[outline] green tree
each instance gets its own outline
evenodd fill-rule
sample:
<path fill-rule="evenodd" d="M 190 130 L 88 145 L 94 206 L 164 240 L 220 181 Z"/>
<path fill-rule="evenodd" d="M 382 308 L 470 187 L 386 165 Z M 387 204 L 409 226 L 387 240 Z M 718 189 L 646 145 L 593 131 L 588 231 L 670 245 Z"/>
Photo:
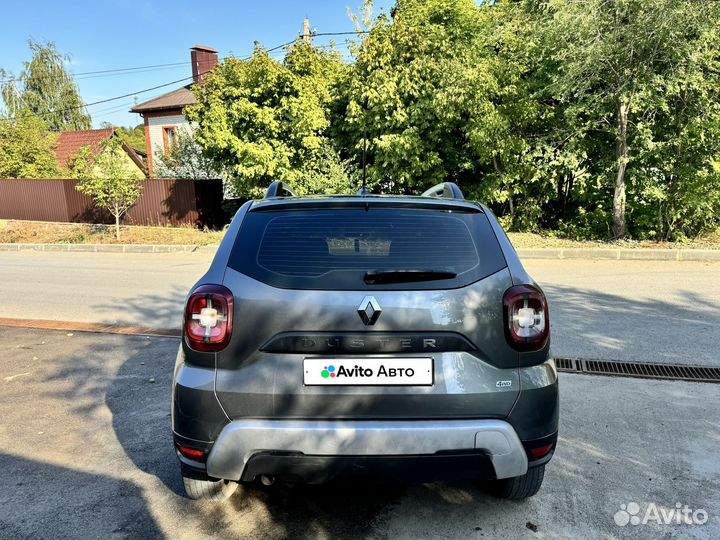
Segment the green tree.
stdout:
<path fill-rule="evenodd" d="M 143 154 L 147 153 L 146 134 L 144 123 L 131 128 L 120 128 L 122 132 L 126 135 L 126 142 L 135 150 Z"/>
<path fill-rule="evenodd" d="M 555 131 L 553 108 L 542 101 L 541 91 L 548 83 L 541 46 L 535 38 L 536 18 L 515 2 L 504 1 L 486 5 L 477 11 L 482 24 L 473 47 L 486 65 L 482 77 L 493 91 L 484 97 L 474 96 L 479 106 L 478 113 L 468 120 L 467 133 L 473 152 L 477 155 L 476 168 L 468 190 L 470 194 L 491 204 L 504 214 L 503 223 L 510 228 L 526 230 L 538 230 L 543 224 L 547 215 L 547 209 L 555 195 L 552 175 L 548 174 L 548 166 L 559 159 L 559 152 L 543 135 Z"/>
<path fill-rule="evenodd" d="M 261 196 L 265 188 L 274 180 L 289 182 L 300 194 L 323 192 L 343 192 L 350 188 L 350 178 L 329 134 L 334 82 L 345 68 L 339 54 L 322 50 L 303 40 L 298 40 L 289 49 L 282 63 L 270 57 L 264 48 L 257 46 L 250 60 L 228 59 L 221 63 L 203 85 L 194 87 L 198 103 L 187 110 L 188 118 L 199 126 L 194 135 L 209 158 L 228 175 L 238 196 L 253 197 Z"/>
<path fill-rule="evenodd" d="M 41 119 L 28 114 L 22 114 L 14 119 L 0 119 L 0 178 L 51 178 L 58 177 L 59 173 L 57 159 L 54 152 L 56 136 L 47 132 L 45 124 Z"/>
<path fill-rule="evenodd" d="M 28 43 L 32 54 L 32 59 L 24 63 L 24 67 L 19 76 L 15 77 L 4 69 L 0 69 L 0 75 L 4 79 L 0 88 L 7 115 L 15 118 L 23 112 L 29 112 L 41 117 L 47 124 L 48 128 L 53 131 L 72 130 L 85 130 L 91 128 L 91 119 L 85 108 L 77 86 L 65 66 L 70 57 L 59 53 L 52 42 L 40 43 L 30 39 Z"/>
<path fill-rule="evenodd" d="M 602 133 L 615 148 L 613 159 L 612 233 L 616 239 L 626 235 L 627 178 L 635 153 L 633 142 L 642 146 L 644 124 L 661 106 L 658 90 L 677 78 L 693 55 L 698 42 L 713 25 L 717 28 L 718 20 L 713 2 L 679 2 L 675 0 L 586 0 L 575 2 L 548 0 L 544 5 L 548 15 L 543 30 L 552 49 L 557 69 L 555 87 L 559 101 L 568 107 L 568 114 L 581 122 L 586 133 Z"/>
<path fill-rule="evenodd" d="M 68 160 L 67 169 L 68 177 L 76 179 L 84 179 L 89 177 L 92 173 L 92 167 L 95 161 L 95 155 L 91 147 L 92 146 L 84 146 L 77 151 L 77 153 Z"/>
<path fill-rule="evenodd" d="M 144 154 L 147 152 L 145 127 L 144 124 L 139 124 L 133 127 L 116 126 L 110 122 L 105 121 L 100 124 L 101 128 L 111 128 L 115 129 L 117 135 L 122 136 L 127 144 L 137 152 Z"/>
<path fill-rule="evenodd" d="M 121 137 L 112 137 L 103 143 L 102 150 L 93 165 L 91 174 L 86 178 L 81 180 L 77 186 L 78 191 L 92 198 L 99 208 L 106 209 L 115 217 L 116 240 L 120 240 L 120 223 L 122 218 L 135 203 L 142 193 L 143 178 L 132 177 L 128 175 L 126 165 L 126 155 Z"/>
<path fill-rule="evenodd" d="M 556 229 L 565 234 L 582 237 L 680 239 L 720 226 L 720 2 L 681 2 L 674 0 L 539 0 L 479 2 L 471 0 L 398 0 L 391 13 L 372 18 L 372 2 L 368 0 L 353 21 L 365 34 L 352 49 L 356 62 L 346 66 L 339 57 L 301 40 L 290 48 L 284 62 L 275 61 L 260 47 L 249 61 L 230 60 L 222 64 L 208 83 L 197 89 L 198 105 L 189 112 L 200 128 L 196 136 L 208 156 L 232 177 L 240 195 L 259 196 L 271 180 L 289 181 L 302 193 L 355 190 L 365 147 L 369 183 L 376 191 L 417 192 L 446 179 L 458 182 L 467 195 L 490 203 L 509 228 L 524 230 Z"/>
<path fill-rule="evenodd" d="M 631 171 L 633 180 L 628 189 L 628 215 L 632 233 L 636 236 L 660 239 L 681 239 L 720 227 L 720 83 L 720 13 L 715 2 L 707 6 L 691 3 L 687 8 L 695 12 L 690 25 L 686 30 L 683 60 L 650 88 L 643 100 L 635 123 L 636 135 L 632 142 L 636 149 Z"/>
<path fill-rule="evenodd" d="M 474 119 L 494 113 L 491 100 L 497 93 L 496 81 L 489 72 L 489 65 L 476 37 L 483 32 L 483 10 L 471 0 L 399 0 L 391 18 L 381 13 L 363 40 L 349 79 L 348 102 L 343 122 L 347 124 L 349 140 L 346 144 L 357 163 L 361 160 L 363 140 L 367 136 L 368 175 L 371 183 L 383 189 L 412 191 L 420 190 L 440 181 L 453 180 L 463 185 L 475 180 L 479 156 L 470 139 L 469 132 Z"/>
<path fill-rule="evenodd" d="M 508 225 L 516 220 L 521 227 L 535 220 L 542 211 L 537 191 L 547 183 L 537 169 L 539 151 L 532 138 L 542 120 L 542 110 L 533 94 L 535 80 L 531 75 L 538 45 L 523 39 L 532 21 L 513 3 L 503 2 L 479 4 L 471 0 L 399 0 L 390 17 L 383 15 L 377 18 L 357 51 L 357 59 L 348 78 L 347 103 L 338 131 L 355 162 L 360 163 L 364 139 L 367 135 L 367 158 L 370 183 L 381 190 L 419 192 L 438 182 L 453 181 L 459 184 L 468 196 L 480 198 L 509 211 Z"/>

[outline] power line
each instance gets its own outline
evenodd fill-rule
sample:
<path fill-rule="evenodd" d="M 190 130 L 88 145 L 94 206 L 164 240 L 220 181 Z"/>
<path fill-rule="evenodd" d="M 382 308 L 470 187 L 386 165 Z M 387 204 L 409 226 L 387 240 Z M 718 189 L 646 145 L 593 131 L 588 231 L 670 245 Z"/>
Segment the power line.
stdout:
<path fill-rule="evenodd" d="M 337 32 L 333 32 L 315 33 L 311 34 L 311 37 L 330 36 L 349 35 L 366 34 L 371 32 L 368 30 L 355 30 L 357 31 Z"/>
<path fill-rule="evenodd" d="M 349 44 L 345 43 L 341 43 L 338 44 L 313 45 L 313 48 L 322 50 L 332 52 L 344 53 L 349 52 Z M 268 55 L 275 59 L 282 58 L 283 51 L 274 51 Z"/>
<path fill-rule="evenodd" d="M 92 106 L 134 96 L 140 94 L 186 81 L 193 78 L 193 75 L 187 77 L 159 85 L 129 93 L 85 104 L 47 112 L 33 115 L 41 117 L 51 114 L 59 114 Z M 291 44 L 296 40 L 294 39 L 290 41 L 267 50 L 269 52 L 276 50 Z M 253 55 L 251 55 L 241 59 L 249 59 Z M 14 120 L 18 118 L 14 117 L 8 120 Z"/>
<path fill-rule="evenodd" d="M 109 74 L 126 72 L 130 72 L 138 70 L 150 70 L 162 68 L 184 66 L 192 63 L 190 61 L 183 62 L 160 64 L 122 68 L 82 72 L 69 72 L 70 77 L 91 78 L 84 76 Z M 18 76 L 13 76 L 9 77 L 0 77 L 0 79 L 7 81 L 18 80 Z"/>
<path fill-rule="evenodd" d="M 165 87 L 176 84 L 180 82 L 186 81 L 193 78 L 192 74 L 191 76 L 186 77 L 167 83 L 144 89 L 119 96 L 114 97 L 89 103 L 82 106 L 73 107 L 75 108 L 81 108 L 108 102 L 132 96 Z M 52 112 L 64 112 L 67 110 L 72 110 L 73 108 L 57 111 Z"/>
<path fill-rule="evenodd" d="M 74 73 L 70 72 L 69 74 L 73 82 L 75 81 L 114 76 L 132 75 L 163 70 L 176 69 L 187 66 L 193 62 L 187 62 L 149 66 L 141 66 L 134 68 L 125 68 L 114 70 L 105 70 L 93 72 L 79 73 Z M 12 82 L 21 80 L 16 76 L 5 78 L 0 77 L 0 82 Z M 55 77 L 46 74 L 35 77 L 44 80 L 60 79 L 62 76 Z M 283 45 L 269 49 L 265 52 L 273 52 L 288 44 Z M 240 58 L 247 59 L 252 55 Z M 229 56 L 222 59 L 232 58 Z"/>
<path fill-rule="evenodd" d="M 101 74 L 116 72 L 128 71 L 135 70 L 143 69 L 160 68 L 168 67 L 181 66 L 191 64 L 191 61 L 185 61 L 183 62 L 169 63 L 163 64 L 159 64 L 144 66 L 139 66 L 133 67 L 112 69 L 106 70 L 93 71 L 81 73 L 74 73 L 74 76 Z"/>
<path fill-rule="evenodd" d="M 107 107 L 102 108 L 94 110 L 92 114 L 93 119 L 100 117 L 109 115 L 124 109 L 124 108 L 132 106 L 136 104 L 136 99 L 131 99 L 129 100 L 122 101 L 118 104 L 114 104 Z M 146 99 L 148 100 L 152 100 L 163 95 L 162 91 L 161 93 L 153 94 Z"/>
<path fill-rule="evenodd" d="M 136 95 L 172 85 L 191 79 L 192 75 L 171 82 L 144 89 L 126 94 L 85 104 L 47 112 L 38 114 L 33 114 L 33 116 L 45 116 L 51 114 L 63 113 L 99 104 L 110 102 L 129 97 L 132 97 Z M 17 116 L 9 119 L 10 120 L 16 120 Z"/>
<path fill-rule="evenodd" d="M 51 114 L 60 114 L 71 111 L 85 108 L 96 105 L 110 102 L 148 92 L 169 86 L 192 79 L 193 75 L 176 80 L 118 96 L 80 105 L 33 115 L 42 117 Z M 121 68 L 109 70 L 102 70 L 73 74 L 73 76 L 82 75 L 86 75 L 88 79 L 92 76 L 100 76 L 112 73 L 129 72 L 133 70 L 150 70 L 185 65 L 192 62 L 181 62 L 177 63 L 159 64 L 147 66 L 140 66 L 132 68 Z M 315 33 L 312 37 L 343 35 L 355 35 L 361 33 L 368 33 L 368 31 L 355 31 L 351 32 L 337 32 Z M 295 38 L 287 42 L 265 50 L 265 54 L 277 51 L 294 43 L 299 38 Z M 315 46 L 318 48 L 332 48 L 338 46 L 333 44 Z M 252 58 L 252 54 L 239 59 L 244 60 Z M 18 117 L 13 117 L 8 120 L 14 120 Z"/>
<path fill-rule="evenodd" d="M 156 68 L 140 69 L 133 71 L 112 72 L 98 75 L 85 76 L 73 77 L 73 81 L 82 80 L 122 76 L 141 74 L 151 72 L 168 71 L 180 69 L 186 69 L 189 63 L 180 65 Z"/>
<path fill-rule="evenodd" d="M 179 62 L 158 64 L 101 70 L 82 72 L 68 72 L 69 76 L 74 80 L 82 80 L 129 74 L 129 75 L 168 69 L 183 67 L 193 63 L 190 61 Z M 368 31 L 353 31 L 351 32 L 338 32 L 316 33 L 312 34 L 312 37 L 347 35 L 352 35 L 368 33 Z M 14 76 L 6 77 L 0 76 L 0 82 L 14 82 L 20 80 L 19 76 Z M 272 52 L 293 43 L 295 39 L 284 44 L 266 50 L 267 53 Z M 37 78 L 48 80 L 47 79 L 61 78 L 45 75 Z M 315 46 L 321 48 L 328 48 L 330 45 Z M 343 43 L 334 45 L 338 47 L 347 45 L 346 44 Z"/>

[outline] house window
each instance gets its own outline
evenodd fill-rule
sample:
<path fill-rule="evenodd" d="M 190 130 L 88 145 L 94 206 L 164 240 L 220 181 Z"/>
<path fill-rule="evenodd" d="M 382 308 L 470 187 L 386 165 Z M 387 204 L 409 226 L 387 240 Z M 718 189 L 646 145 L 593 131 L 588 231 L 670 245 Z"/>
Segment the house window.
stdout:
<path fill-rule="evenodd" d="M 176 127 L 163 127 L 163 135 L 164 149 L 166 154 L 169 154 L 176 144 Z"/>

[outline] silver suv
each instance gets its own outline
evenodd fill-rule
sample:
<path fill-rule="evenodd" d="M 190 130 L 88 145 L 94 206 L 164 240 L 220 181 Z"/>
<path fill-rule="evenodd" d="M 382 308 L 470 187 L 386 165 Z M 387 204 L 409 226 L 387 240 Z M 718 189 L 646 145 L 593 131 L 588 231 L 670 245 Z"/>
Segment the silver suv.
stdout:
<path fill-rule="evenodd" d="M 192 498 L 225 499 L 242 482 L 304 481 L 315 482 L 376 475 L 422 481 L 456 478 L 486 480 L 485 485 L 497 496 L 519 500 L 536 494 L 555 448 L 558 426 L 558 385 L 555 364 L 549 357 L 549 317 L 546 296 L 527 273 L 494 215 L 486 206 L 465 200 L 456 185 L 444 182 L 419 197 L 361 195 L 349 196 L 295 197 L 288 187 L 276 181 L 262 200 L 246 202 L 235 216 L 209 270 L 191 290 L 186 303 L 182 342 L 174 371 L 172 418 L 175 445 L 187 494 Z"/>

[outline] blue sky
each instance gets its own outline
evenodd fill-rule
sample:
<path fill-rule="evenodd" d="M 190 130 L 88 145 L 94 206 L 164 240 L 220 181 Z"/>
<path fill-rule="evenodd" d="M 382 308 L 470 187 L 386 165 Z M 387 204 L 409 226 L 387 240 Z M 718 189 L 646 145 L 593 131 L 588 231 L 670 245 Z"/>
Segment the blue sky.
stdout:
<path fill-rule="evenodd" d="M 242 56 L 250 53 L 256 40 L 269 48 L 290 41 L 301 31 L 303 18 L 309 17 L 312 28 L 319 32 L 353 31 L 353 26 L 345 11 L 348 6 L 356 12 L 363 0 L 317 0 L 300 2 L 288 0 L 191 2 L 186 0 L 156 2 L 107 0 L 59 2 L 48 1 L 18 1 L 3 11 L 3 30 L 0 34 L 0 66 L 17 75 L 22 68 L 22 62 L 29 59 L 28 38 L 55 42 L 59 52 L 71 54 L 70 70 L 78 74 L 76 78 L 83 99 L 88 103 L 167 83 L 190 75 L 189 48 L 200 43 L 217 49 L 222 57 L 231 54 Z M 138 116 L 127 112 L 133 105 L 133 97 L 89 107 L 95 127 L 105 120 L 120 125 L 133 125 L 140 122 Z M 184 62 L 183 65 L 119 74 L 82 74 L 95 71 Z M 142 102 L 174 88 L 174 86 L 137 95 L 137 99 Z M 393 0 L 375 0 L 375 11 L 388 10 Z M 345 36 L 335 37 L 341 51 L 346 51 Z M 325 44 L 332 38 L 318 37 L 316 43 Z"/>

